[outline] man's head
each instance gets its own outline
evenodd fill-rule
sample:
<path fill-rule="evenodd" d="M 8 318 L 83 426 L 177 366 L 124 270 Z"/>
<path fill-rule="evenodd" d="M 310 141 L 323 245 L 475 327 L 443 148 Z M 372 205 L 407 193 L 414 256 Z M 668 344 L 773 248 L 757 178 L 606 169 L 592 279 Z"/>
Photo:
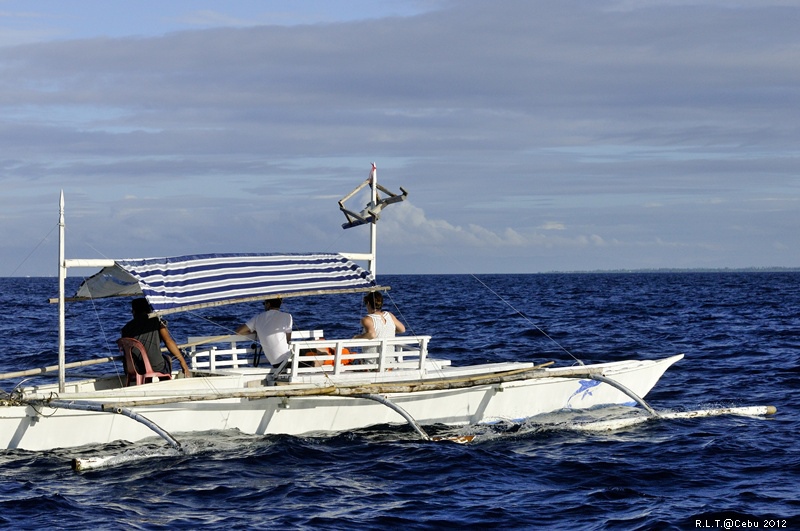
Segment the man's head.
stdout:
<path fill-rule="evenodd" d="M 274 298 L 272 299 L 268 299 L 264 301 L 264 306 L 265 310 L 269 310 L 272 309 L 277 310 L 281 307 L 282 299 L 280 298 Z"/>
<path fill-rule="evenodd" d="M 132 312 L 134 316 L 146 315 L 152 312 L 152 308 L 146 298 L 138 298 L 131 301 Z"/>
<path fill-rule="evenodd" d="M 364 303 L 371 308 L 376 311 L 382 311 L 383 295 L 379 292 L 371 292 L 364 296 Z"/>

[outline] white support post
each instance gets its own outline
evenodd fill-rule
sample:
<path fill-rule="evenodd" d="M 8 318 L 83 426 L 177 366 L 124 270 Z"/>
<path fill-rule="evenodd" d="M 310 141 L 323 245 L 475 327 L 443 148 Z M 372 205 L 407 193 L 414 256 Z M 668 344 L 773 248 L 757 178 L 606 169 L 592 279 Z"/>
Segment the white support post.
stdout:
<path fill-rule="evenodd" d="M 58 345 L 58 374 L 59 392 L 63 393 L 65 390 L 65 283 L 66 275 L 65 248 L 64 196 L 63 190 L 61 190 L 59 206 L 59 251 L 58 278 L 59 288 L 58 306 L 59 322 Z"/>
<path fill-rule="evenodd" d="M 370 248 L 371 258 L 369 262 L 369 269 L 372 273 L 374 279 L 377 283 L 376 256 L 377 258 L 377 218 L 370 224 L 371 232 Z M 372 164 L 371 179 L 371 201 L 373 205 L 378 205 L 377 192 L 377 168 L 375 163 Z"/>
<path fill-rule="evenodd" d="M 64 193 L 61 189 L 59 204 L 59 218 L 58 285 L 58 324 L 59 328 L 58 335 L 58 380 L 59 392 L 63 393 L 65 389 L 65 309 L 65 281 L 69 267 L 108 267 L 114 265 L 114 260 L 106 259 L 66 259 L 65 252 L 65 218 Z"/>

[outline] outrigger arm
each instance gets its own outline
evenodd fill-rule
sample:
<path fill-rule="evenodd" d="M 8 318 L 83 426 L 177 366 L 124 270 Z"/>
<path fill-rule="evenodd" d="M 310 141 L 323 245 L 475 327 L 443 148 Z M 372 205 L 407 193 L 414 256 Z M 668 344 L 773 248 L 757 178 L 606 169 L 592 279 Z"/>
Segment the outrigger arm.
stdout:
<path fill-rule="evenodd" d="M 394 403 L 384 396 L 370 393 L 370 394 L 351 395 L 355 398 L 362 398 L 372 400 L 384 405 L 401 415 L 416 432 L 421 436 L 423 440 L 432 440 L 430 436 L 426 433 L 416 420 L 406 411 L 401 407 Z"/>
<path fill-rule="evenodd" d="M 64 409 L 119 414 L 130 418 L 144 425 L 166 440 L 169 445 L 176 449 L 181 450 L 181 444 L 165 430 L 146 417 L 127 408 L 119 406 L 85 401 L 71 401 L 55 399 L 51 400 L 39 401 L 39 403 L 29 402 L 29 405 L 37 407 L 46 406 L 55 409 Z"/>
<path fill-rule="evenodd" d="M 590 378 L 596 381 L 605 383 L 614 387 L 621 391 L 630 397 L 654 417 L 658 417 L 659 415 L 644 399 L 626 386 L 619 382 L 603 375 L 599 374 L 592 374 Z"/>

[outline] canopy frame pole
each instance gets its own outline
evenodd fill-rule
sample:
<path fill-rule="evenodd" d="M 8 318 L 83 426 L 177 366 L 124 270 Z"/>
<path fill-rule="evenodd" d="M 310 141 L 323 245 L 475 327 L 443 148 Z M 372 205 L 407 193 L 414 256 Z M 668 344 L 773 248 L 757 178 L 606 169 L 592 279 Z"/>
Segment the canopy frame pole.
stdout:
<path fill-rule="evenodd" d="M 65 391 L 65 282 L 67 271 L 67 267 L 65 259 L 65 233 L 64 210 L 64 193 L 62 188 L 60 195 L 59 208 L 59 239 L 58 290 L 59 294 L 58 305 L 58 317 L 59 321 L 58 342 L 58 385 L 60 394 Z"/>
<path fill-rule="evenodd" d="M 377 284 L 377 271 L 376 267 L 377 257 L 377 216 L 374 215 L 375 219 L 370 225 L 370 251 L 371 257 L 369 261 L 369 269 L 372 273 L 373 277 Z M 377 167 L 373 162 L 370 176 L 371 196 L 371 201 L 373 205 L 378 205 L 377 184 Z"/>
<path fill-rule="evenodd" d="M 65 218 L 64 193 L 62 188 L 60 195 L 59 206 L 59 240 L 58 273 L 58 319 L 59 323 L 58 340 L 58 385 L 60 394 L 65 392 L 65 372 L 66 368 L 65 357 L 65 341 L 66 331 L 65 308 L 65 283 L 69 267 L 105 267 L 114 265 L 114 260 L 104 259 L 79 259 L 67 260 L 65 253 Z"/>

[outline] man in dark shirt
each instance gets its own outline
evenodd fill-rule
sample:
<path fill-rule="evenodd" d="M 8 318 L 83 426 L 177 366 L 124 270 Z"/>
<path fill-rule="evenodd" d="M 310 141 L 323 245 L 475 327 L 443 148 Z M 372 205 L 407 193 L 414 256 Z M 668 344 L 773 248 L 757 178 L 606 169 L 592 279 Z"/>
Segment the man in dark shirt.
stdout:
<path fill-rule="evenodd" d="M 161 342 L 163 341 L 169 352 L 179 361 L 185 377 L 191 377 L 191 372 L 183 356 L 169 333 L 165 322 L 157 317 L 147 317 L 152 310 L 145 297 L 132 300 L 132 308 L 133 318 L 122 329 L 121 336 L 137 339 L 145 347 L 152 369 L 157 372 L 171 372 L 171 367 L 168 367 L 161 353 Z M 134 362 L 138 369 L 142 369 L 137 362 L 135 349 L 134 352 Z"/>

